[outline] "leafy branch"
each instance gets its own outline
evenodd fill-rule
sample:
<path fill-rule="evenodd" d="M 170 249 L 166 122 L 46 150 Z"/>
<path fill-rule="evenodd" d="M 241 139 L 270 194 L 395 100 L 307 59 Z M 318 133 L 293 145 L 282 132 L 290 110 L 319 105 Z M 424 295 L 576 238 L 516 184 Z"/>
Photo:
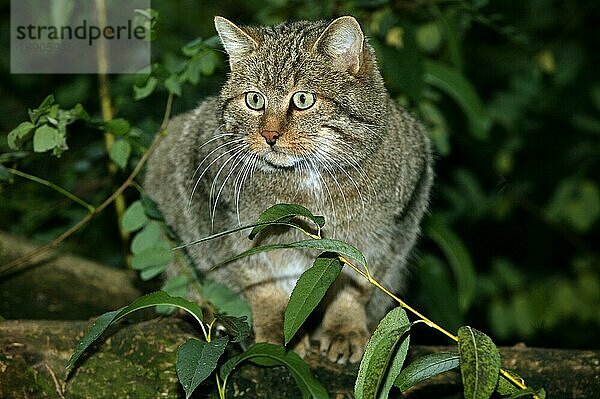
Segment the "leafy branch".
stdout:
<path fill-rule="evenodd" d="M 84 226 L 97 215 L 110 205 L 128 188 L 133 184 L 135 179 L 150 156 L 154 151 L 167 132 L 167 127 L 172 109 L 173 95 L 169 93 L 167 100 L 163 117 L 158 133 L 146 152 L 142 156 L 128 177 L 106 200 L 96 207 L 88 208 L 89 212 L 78 222 L 60 235 L 50 242 L 30 252 L 15 260 L 4 265 L 0 266 L 0 276 L 5 275 L 22 267 L 28 262 L 56 247 L 65 240 Z M 58 186 L 50 186 L 54 188 Z"/>
<path fill-rule="evenodd" d="M 348 266 L 373 285 L 397 301 L 401 305 L 391 310 L 381 321 L 366 346 L 355 385 L 354 394 L 357 399 L 387 398 L 393 385 L 404 391 L 416 384 L 441 373 L 460 367 L 466 399 L 488 399 L 495 392 L 513 398 L 529 395 L 536 399 L 542 399 L 546 396 L 543 389 L 536 391 L 527 387 L 522 378 L 512 371 L 502 369 L 500 355 L 493 341 L 485 334 L 469 326 L 460 327 L 456 336 L 430 320 L 391 292 L 371 276 L 364 255 L 356 248 L 342 241 L 322 238 L 321 231 L 326 219 L 314 215 L 306 208 L 293 204 L 278 204 L 264 211 L 254 224 L 244 226 L 173 248 L 175 250 L 246 229 L 252 229 L 248 238 L 253 239 L 271 226 L 287 226 L 308 235 L 309 239 L 288 243 L 274 244 L 255 247 L 223 262 L 219 267 L 253 254 L 291 248 L 317 249 L 324 251 L 315 260 L 313 265 L 300 276 L 291 294 L 284 316 L 284 338 L 287 345 L 319 303 L 341 272 L 344 265 Z M 205 322 L 198 304 L 159 291 L 140 298 L 127 307 L 102 315 L 80 342 L 66 367 L 72 367 L 80 356 L 102 333 L 109 325 L 135 310 L 155 305 L 178 307 L 192 314 L 201 325 L 204 341 L 190 339 L 180 347 L 177 353 L 177 374 L 188 399 L 201 383 L 214 374 L 220 399 L 224 399 L 229 375 L 241 362 L 250 361 L 261 366 L 284 365 L 290 370 L 304 398 L 329 398 L 326 390 L 312 375 L 308 367 L 297 354 L 277 345 L 257 343 L 244 352 L 227 360 L 216 370 L 228 344 L 232 342 L 241 342 L 248 334 L 250 328 L 245 317 L 236 317 L 217 314 L 209 324 Z M 448 336 L 458 344 L 458 352 L 433 354 L 416 359 L 403 369 L 408 351 L 411 327 L 424 323 Z M 229 335 L 216 338 L 212 337 L 212 326 L 219 319 Z M 299 217 L 314 223 L 316 235 L 298 222 Z M 405 309 L 419 318 L 412 323 L 408 318 Z"/>

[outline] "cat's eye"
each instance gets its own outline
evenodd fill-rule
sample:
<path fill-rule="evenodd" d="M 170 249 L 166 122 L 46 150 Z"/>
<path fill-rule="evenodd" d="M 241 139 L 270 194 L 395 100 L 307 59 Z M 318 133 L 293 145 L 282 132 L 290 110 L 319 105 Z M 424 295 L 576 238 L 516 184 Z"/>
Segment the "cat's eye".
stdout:
<path fill-rule="evenodd" d="M 246 105 L 251 109 L 256 111 L 264 109 L 265 103 L 265 99 L 263 95 L 257 92 L 251 91 L 246 93 L 245 98 Z"/>
<path fill-rule="evenodd" d="M 308 109 L 313 106 L 316 101 L 316 94 L 300 91 L 293 94 L 292 98 L 292 102 L 295 107 L 300 110 L 304 110 Z"/>

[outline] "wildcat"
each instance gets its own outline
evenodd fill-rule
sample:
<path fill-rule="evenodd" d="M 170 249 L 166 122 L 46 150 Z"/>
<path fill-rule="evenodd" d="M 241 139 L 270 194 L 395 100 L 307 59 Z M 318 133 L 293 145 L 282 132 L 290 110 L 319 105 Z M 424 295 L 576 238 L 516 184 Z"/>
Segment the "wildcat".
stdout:
<path fill-rule="evenodd" d="M 429 142 L 421 125 L 390 98 L 377 67 L 373 49 L 367 42 L 357 21 L 350 15 L 327 22 L 288 22 L 272 27 L 240 27 L 222 17 L 215 17 L 215 26 L 229 58 L 230 74 L 219 95 L 205 100 L 194 110 L 170 121 L 167 135 L 149 161 L 144 185 L 182 241 L 189 242 L 226 229 L 254 222 L 263 210 L 277 203 L 298 203 L 327 218 L 323 233 L 325 237 L 344 239 L 364 252 L 372 276 L 393 291 L 402 288 L 408 255 L 415 242 L 433 178 Z M 312 265 L 316 253 L 286 250 L 257 255 L 214 269 L 214 265 L 255 245 L 305 239 L 300 233 L 282 228 L 269 232 L 257 242 L 248 240 L 243 234 L 226 236 L 210 243 L 188 247 L 187 251 L 199 271 L 241 293 L 247 300 L 253 312 L 253 327 L 256 341 L 283 343 L 283 313 L 290 293 L 301 273 Z M 321 351 L 331 360 L 341 363 L 360 361 L 371 329 L 391 304 L 381 293 L 346 266 L 327 296 L 318 335 Z M 296 348 L 300 351 L 307 348 L 305 339 Z"/>

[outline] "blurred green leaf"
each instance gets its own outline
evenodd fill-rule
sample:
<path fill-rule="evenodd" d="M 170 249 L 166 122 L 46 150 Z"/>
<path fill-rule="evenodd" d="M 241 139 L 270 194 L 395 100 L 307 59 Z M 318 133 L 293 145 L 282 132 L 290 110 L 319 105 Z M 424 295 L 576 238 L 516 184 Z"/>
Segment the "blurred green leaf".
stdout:
<path fill-rule="evenodd" d="M 452 280 L 448 272 L 448 266 L 435 256 L 425 254 L 419 262 L 419 271 L 418 273 L 420 285 L 420 301 L 426 305 L 429 317 L 435 320 L 451 330 L 455 330 L 460 326 L 463 321 L 462 313 L 459 308 L 457 286 Z"/>
<path fill-rule="evenodd" d="M 144 228 L 135 235 L 131 243 L 131 252 L 136 255 L 146 249 L 150 248 L 158 244 L 161 240 L 163 233 L 161 223 L 153 220 L 150 220 L 144 227 Z"/>
<path fill-rule="evenodd" d="M 180 297 L 184 298 L 188 292 L 188 288 L 189 280 L 188 276 L 184 275 L 176 275 L 178 276 L 171 277 L 167 279 L 160 290 L 165 292 L 169 295 L 173 297 Z M 172 314 L 176 308 L 172 306 L 164 305 L 159 305 L 155 307 L 158 314 L 167 315 Z"/>
<path fill-rule="evenodd" d="M 549 219 L 556 222 L 566 223 L 578 231 L 585 232 L 589 230 L 596 222 L 600 214 L 600 190 L 595 182 L 588 180 L 584 180 L 568 178 L 560 182 L 544 212 Z"/>
<path fill-rule="evenodd" d="M 145 249 L 136 254 L 133 255 L 132 260 L 132 268 L 136 270 L 141 270 L 154 267 L 167 265 L 173 259 L 173 254 L 168 243 L 161 242 L 155 246 Z"/>
<path fill-rule="evenodd" d="M 10 180 L 10 174 L 8 170 L 4 165 L 0 164 L 0 182 L 6 182 Z"/>
<path fill-rule="evenodd" d="M 455 101 L 461 108 L 465 114 L 468 120 L 471 133 L 476 139 L 485 140 L 489 139 L 489 131 L 491 127 L 491 121 L 477 92 L 469 80 L 456 69 L 436 61 L 426 60 L 424 63 L 424 80 L 429 84 L 443 91 Z"/>
<path fill-rule="evenodd" d="M 419 26 L 416 30 L 416 41 L 420 48 L 424 51 L 428 53 L 433 53 L 437 51 L 440 47 L 442 43 L 443 38 L 442 33 L 437 22 L 429 22 Z"/>
<path fill-rule="evenodd" d="M 26 121 L 21 123 L 14 129 L 8 133 L 7 140 L 9 148 L 13 150 L 17 150 L 21 149 L 21 144 L 26 137 L 33 131 L 35 125 Z"/>
<path fill-rule="evenodd" d="M 468 251 L 461 239 L 443 222 L 441 218 L 431 218 L 426 228 L 426 233 L 440 248 L 444 253 L 451 267 L 458 286 L 458 293 L 459 307 L 462 313 L 467 311 L 471 305 L 474 297 L 476 276 L 474 267 Z"/>
<path fill-rule="evenodd" d="M 128 133 L 131 127 L 128 121 L 122 118 L 117 118 L 105 122 L 105 127 L 107 131 L 112 133 L 118 136 L 122 136 Z"/>
<path fill-rule="evenodd" d="M 143 86 L 133 86 L 133 96 L 134 100 L 140 100 L 145 98 L 149 96 L 154 91 L 158 84 L 158 79 L 152 76 L 150 76 L 147 80 Z"/>
<path fill-rule="evenodd" d="M 126 231 L 131 232 L 139 229 L 145 225 L 148 221 L 143 208 L 141 201 L 137 200 L 130 204 L 126 210 L 123 216 L 122 224 L 122 228 Z"/>
<path fill-rule="evenodd" d="M 443 156 L 449 155 L 451 151 L 449 133 L 445 117 L 435 104 L 429 101 L 423 101 L 419 103 L 419 109 L 425 121 L 429 126 L 428 133 L 434 145 L 436 152 Z"/>
<path fill-rule="evenodd" d="M 28 110 L 28 112 L 30 119 L 33 124 L 37 124 L 39 118 L 43 115 L 49 113 L 51 109 L 54 104 L 54 96 L 51 94 L 46 97 L 42 102 L 39 107 L 33 110 Z"/>
<path fill-rule="evenodd" d="M 42 125 L 36 129 L 34 134 L 33 141 L 33 148 L 35 152 L 43 152 L 54 149 L 62 144 L 62 139 L 57 129 L 48 125 Z"/>
<path fill-rule="evenodd" d="M 204 279 L 201 283 L 200 288 L 203 299 L 215 306 L 219 313 L 239 317 L 246 317 L 249 324 L 252 324 L 252 315 L 251 310 L 248 304 L 240 295 L 224 285 L 209 279 Z"/>
<path fill-rule="evenodd" d="M 126 139 L 120 139 L 115 141 L 111 147 L 109 154 L 110 159 L 117 165 L 122 169 L 126 168 L 132 150 L 131 145 Z"/>
<path fill-rule="evenodd" d="M 403 40 L 403 48 L 399 49 L 384 45 L 375 40 L 371 40 L 371 43 L 376 50 L 377 56 L 381 63 L 381 71 L 387 86 L 392 93 L 405 94 L 409 96 L 413 101 L 417 102 L 420 100 L 424 86 L 423 73 L 423 65 L 415 41 L 413 28 L 410 26 L 403 26 L 404 31 Z"/>
<path fill-rule="evenodd" d="M 167 79 L 166 79 L 164 83 L 169 93 L 173 94 L 177 96 L 181 96 L 182 92 L 181 91 L 181 85 L 177 76 L 176 75 L 172 75 Z"/>

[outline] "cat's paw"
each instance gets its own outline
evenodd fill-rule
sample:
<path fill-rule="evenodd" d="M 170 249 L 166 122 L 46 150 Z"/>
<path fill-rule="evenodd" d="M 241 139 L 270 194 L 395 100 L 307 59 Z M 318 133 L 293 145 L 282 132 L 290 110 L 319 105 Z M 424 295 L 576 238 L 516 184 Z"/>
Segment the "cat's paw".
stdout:
<path fill-rule="evenodd" d="M 367 328 L 360 328 L 344 326 L 327 329 L 323 330 L 320 336 L 320 352 L 331 361 L 341 364 L 345 364 L 349 361 L 351 363 L 356 363 L 360 361 L 364 352 L 369 336 Z"/>
<path fill-rule="evenodd" d="M 301 358 L 305 358 L 311 350 L 311 344 L 309 335 L 305 333 L 293 345 L 292 348 L 294 352 L 298 354 Z"/>

